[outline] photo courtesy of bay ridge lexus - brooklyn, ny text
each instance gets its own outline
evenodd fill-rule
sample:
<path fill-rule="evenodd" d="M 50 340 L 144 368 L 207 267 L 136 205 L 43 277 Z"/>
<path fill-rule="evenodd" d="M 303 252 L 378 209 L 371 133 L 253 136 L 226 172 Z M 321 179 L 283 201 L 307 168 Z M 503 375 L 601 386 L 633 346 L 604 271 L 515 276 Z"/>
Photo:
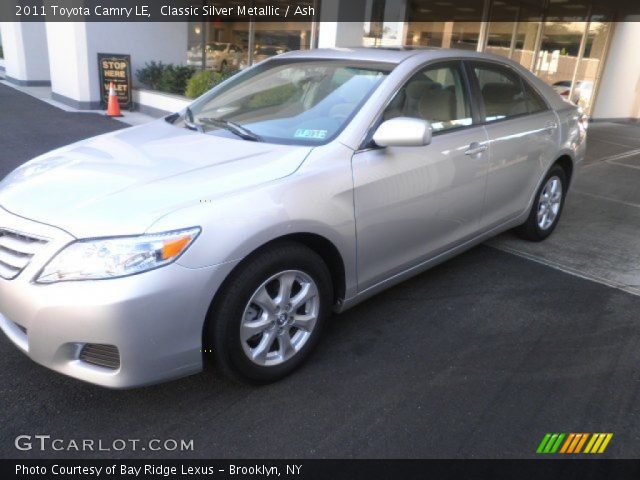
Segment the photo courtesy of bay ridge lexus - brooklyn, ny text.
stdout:
<path fill-rule="evenodd" d="M 264 478 L 352 480 L 446 478 L 634 478 L 640 470 L 640 320 L 640 2 L 586 0 L 3 0 L 0 10 L 0 376 L 4 420 L 0 429 L 0 470 L 10 478 Z"/>

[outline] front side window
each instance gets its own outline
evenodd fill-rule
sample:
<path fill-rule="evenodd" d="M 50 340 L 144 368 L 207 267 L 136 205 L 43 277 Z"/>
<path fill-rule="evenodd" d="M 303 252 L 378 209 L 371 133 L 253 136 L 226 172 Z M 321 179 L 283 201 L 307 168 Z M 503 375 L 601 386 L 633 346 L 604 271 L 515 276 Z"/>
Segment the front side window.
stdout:
<path fill-rule="evenodd" d="M 205 133 L 222 136 L 238 135 L 232 131 L 234 127 L 241 127 L 245 133 L 244 137 L 274 143 L 317 145 L 328 142 L 340 132 L 393 67 L 376 63 L 323 60 L 274 60 L 239 74 L 226 85 L 202 97 L 192 105 L 185 123 L 200 127 Z"/>
<path fill-rule="evenodd" d="M 520 76 L 508 68 L 491 64 L 474 64 L 473 70 L 478 82 L 480 92 L 485 108 L 486 121 L 490 122 L 525 114 L 538 112 L 547 109 L 546 105 L 536 92 L 522 80 Z"/>
<path fill-rule="evenodd" d="M 465 86 L 459 64 L 453 63 L 428 67 L 413 76 L 398 92 L 388 106 L 383 116 L 385 120 L 397 117 L 406 117 L 417 118 L 430 121 L 434 132 L 442 131 L 473 124 Z"/>

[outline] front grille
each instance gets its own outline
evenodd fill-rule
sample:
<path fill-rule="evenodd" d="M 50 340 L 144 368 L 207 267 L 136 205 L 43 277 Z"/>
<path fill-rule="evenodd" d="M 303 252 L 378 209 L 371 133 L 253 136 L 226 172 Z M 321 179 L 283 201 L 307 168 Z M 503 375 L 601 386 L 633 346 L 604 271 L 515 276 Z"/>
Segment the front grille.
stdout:
<path fill-rule="evenodd" d="M 29 264 L 34 256 L 47 242 L 45 240 L 24 234 L 0 228 L 0 277 L 9 280 L 13 279 L 19 275 Z"/>
<path fill-rule="evenodd" d="M 80 352 L 79 359 L 87 363 L 115 370 L 120 367 L 120 361 L 119 352 L 116 346 L 101 344 L 85 344 Z"/>

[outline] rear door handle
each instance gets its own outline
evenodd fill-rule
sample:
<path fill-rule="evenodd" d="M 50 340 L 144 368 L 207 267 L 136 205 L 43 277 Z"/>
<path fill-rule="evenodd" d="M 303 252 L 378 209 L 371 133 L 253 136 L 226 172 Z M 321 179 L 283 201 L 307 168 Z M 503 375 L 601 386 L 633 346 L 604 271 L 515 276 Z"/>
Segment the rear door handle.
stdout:
<path fill-rule="evenodd" d="M 487 145 L 485 144 L 481 144 L 478 142 L 472 142 L 464 153 L 466 154 L 464 155 L 472 156 L 480 154 L 487 150 Z"/>

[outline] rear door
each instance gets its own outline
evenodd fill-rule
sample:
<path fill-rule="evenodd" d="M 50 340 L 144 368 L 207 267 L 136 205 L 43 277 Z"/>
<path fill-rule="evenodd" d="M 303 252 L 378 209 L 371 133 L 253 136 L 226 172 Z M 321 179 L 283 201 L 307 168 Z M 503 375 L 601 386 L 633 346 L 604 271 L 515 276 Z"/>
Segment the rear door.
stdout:
<path fill-rule="evenodd" d="M 523 78 L 512 68 L 496 62 L 473 61 L 466 63 L 484 121 L 489 140 L 489 171 L 487 179 L 486 207 L 483 223 L 487 229 L 512 219 L 525 211 L 545 169 L 553 161 L 557 151 L 559 131 L 556 114 L 549 108 L 541 95 Z"/>

